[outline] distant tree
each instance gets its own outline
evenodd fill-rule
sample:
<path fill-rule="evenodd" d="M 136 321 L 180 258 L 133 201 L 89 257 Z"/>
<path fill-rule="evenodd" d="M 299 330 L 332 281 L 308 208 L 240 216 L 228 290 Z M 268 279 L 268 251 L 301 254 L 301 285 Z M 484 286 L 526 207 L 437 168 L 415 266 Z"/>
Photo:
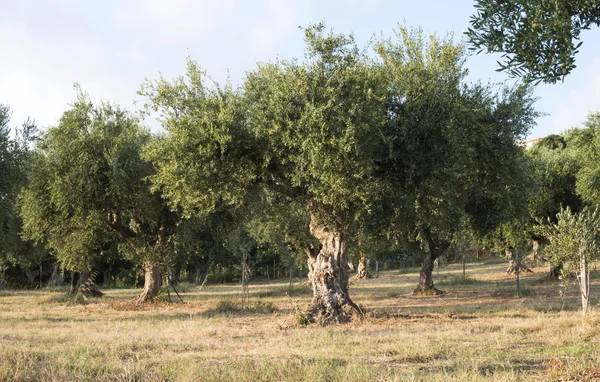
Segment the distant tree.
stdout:
<path fill-rule="evenodd" d="M 151 191 L 148 179 L 154 172 L 153 166 L 141 158 L 141 151 L 151 138 L 149 133 L 140 124 L 138 120 L 117 106 L 104 103 L 95 107 L 84 92 L 77 88 L 77 99 L 69 110 L 64 113 L 56 127 L 51 127 L 38 144 L 38 151 L 34 159 L 29 183 L 23 194 L 22 213 L 25 235 L 40 242 L 45 242 L 68 267 L 79 271 L 89 269 L 95 256 L 99 256 L 108 235 L 118 235 L 134 251 L 136 261 L 144 267 L 145 286 L 137 302 L 154 299 L 159 294 L 162 281 L 160 266 L 167 252 L 169 238 L 175 228 L 176 216 L 167 207 L 160 193 Z"/>
<path fill-rule="evenodd" d="M 549 150 L 564 149 L 568 146 L 564 137 L 556 134 L 550 134 L 542 139 L 541 141 L 537 143 L 537 147 L 543 147 L 549 149 Z"/>
<path fill-rule="evenodd" d="M 211 267 L 223 257 L 225 249 L 221 238 L 223 221 L 218 214 L 212 214 L 203 219 L 199 219 L 191 218 L 180 221 L 172 240 L 174 253 L 172 268 L 174 272 L 185 266 L 195 274 L 194 280 L 196 284 L 202 285 L 207 279 L 209 275 Z M 174 281 L 178 280 L 178 276 L 173 276 Z"/>
<path fill-rule="evenodd" d="M 522 77 L 531 81 L 551 83 L 561 80 L 575 68 L 575 57 L 582 42 L 578 42 L 582 30 L 588 29 L 593 25 L 600 26 L 600 2 L 596 0 L 512 0 L 508 1 L 488 0 L 476 0 L 475 4 L 476 14 L 471 17 L 471 26 L 466 33 L 474 50 L 481 52 L 485 50 L 489 53 L 503 53 L 499 70 L 504 70 L 514 77 Z"/>

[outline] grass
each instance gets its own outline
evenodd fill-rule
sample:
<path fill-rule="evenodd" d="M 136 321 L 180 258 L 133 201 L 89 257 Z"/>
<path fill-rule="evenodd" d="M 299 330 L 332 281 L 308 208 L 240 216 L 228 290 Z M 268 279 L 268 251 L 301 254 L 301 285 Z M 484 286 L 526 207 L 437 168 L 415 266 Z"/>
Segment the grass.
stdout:
<path fill-rule="evenodd" d="M 355 281 L 350 290 L 353 300 L 368 310 L 363 321 L 325 327 L 296 322 L 297 307 L 306 306 L 311 298 L 310 288 L 297 285 L 290 291 L 286 281 L 250 283 L 250 310 L 240 310 L 239 285 L 233 284 L 204 286 L 202 292 L 192 285 L 182 289 L 183 304 L 160 303 L 139 307 L 130 302 L 140 291 L 133 289 L 107 289 L 105 298 L 87 300 L 85 304 L 73 304 L 60 298 L 66 290 L 32 291 L 3 291 L 0 299 L 0 380 L 189 381 L 255 381 L 437 381 L 490 380 L 509 381 L 586 380 L 600 377 L 600 280 L 592 279 L 592 312 L 584 319 L 579 311 L 576 287 L 561 289 L 558 283 L 539 282 L 547 269 L 536 268 L 534 273 L 521 277 L 522 289 L 531 293 L 516 296 L 514 278 L 505 275 L 505 263 L 468 263 L 467 270 L 470 282 L 462 283 L 462 265 L 449 265 L 434 273 L 435 284 L 447 293 L 438 296 L 418 297 L 411 294 L 418 280 L 418 272 L 383 271 L 374 279 Z M 498 285 L 507 292 L 499 295 Z"/>
<path fill-rule="evenodd" d="M 468 276 L 462 277 L 464 276 L 452 276 L 451 278 L 441 281 L 436 285 L 439 287 L 455 286 L 466 285 L 472 285 L 481 284 L 482 282 L 474 277 Z"/>

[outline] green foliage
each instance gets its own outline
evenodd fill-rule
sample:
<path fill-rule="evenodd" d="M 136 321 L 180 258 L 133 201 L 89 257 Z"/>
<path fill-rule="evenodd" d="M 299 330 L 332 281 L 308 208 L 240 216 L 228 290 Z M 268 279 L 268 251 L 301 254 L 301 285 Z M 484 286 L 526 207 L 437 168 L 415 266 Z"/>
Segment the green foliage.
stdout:
<path fill-rule="evenodd" d="M 221 88 L 217 85 L 213 88 L 206 86 L 207 78 L 195 62 L 188 60 L 186 77 L 180 77 L 171 82 L 161 78 L 155 81 L 145 81 L 139 94 L 149 99 L 146 105 L 148 112 L 159 113 L 161 122 L 167 134 L 153 141 L 143 155 L 156 166 L 156 173 L 151 176 L 155 190 L 160 190 L 169 201 L 172 208 L 181 208 L 187 217 L 193 216 L 202 217 L 220 207 L 231 205 L 238 206 L 243 203 L 249 185 L 257 178 L 262 166 L 261 152 L 248 128 L 246 118 L 246 107 L 240 94 L 228 86 Z"/>
<path fill-rule="evenodd" d="M 568 150 L 560 148 L 553 149 L 549 149 L 540 144 L 539 146 L 527 152 L 533 160 L 533 175 L 536 182 L 537 188 L 536 192 L 531 196 L 529 203 L 529 212 L 531 220 L 541 219 L 545 220 L 549 218 L 554 221 L 556 214 L 560 211 L 561 207 L 569 207 L 575 212 L 579 211 L 582 206 L 581 198 L 575 193 L 576 175 L 580 168 L 580 163 L 577 159 L 575 149 L 570 146 Z"/>
<path fill-rule="evenodd" d="M 600 212 L 597 210 L 584 209 L 579 213 L 574 213 L 568 207 L 561 210 L 557 215 L 557 222 L 553 224 L 549 221 L 549 225 L 543 226 L 542 231 L 548 239 L 549 243 L 545 248 L 545 254 L 553 264 L 565 263 L 566 268 L 571 267 L 565 271 L 569 272 L 578 266 L 581 254 L 584 253 L 589 261 L 597 258 L 600 252 Z"/>
<path fill-rule="evenodd" d="M 550 150 L 563 149 L 567 148 L 567 143 L 564 137 L 559 135 L 554 134 L 550 134 L 542 139 L 537 145 L 537 147 L 542 147 Z"/>
<path fill-rule="evenodd" d="M 152 250 L 157 241 L 157 232 L 164 233 L 169 216 L 159 195 L 150 192 L 146 178 L 152 174 L 154 168 L 140 157 L 142 147 L 148 143 L 150 136 L 137 119 L 118 107 L 107 103 L 95 107 L 87 95 L 76 86 L 77 98 L 71 108 L 64 113 L 56 127 L 51 127 L 41 139 L 29 167 L 29 182 L 21 197 L 21 215 L 24 222 L 22 235 L 51 249 L 67 269 L 80 270 L 89 268 L 106 247 L 115 241 L 115 235 L 119 236 L 135 250 L 138 259 L 159 255 Z"/>
<path fill-rule="evenodd" d="M 10 117 L 10 110 L 8 106 L 0 105 L 0 280 L 7 266 L 19 265 L 23 270 L 38 266 L 48 257 L 48 253 L 41 248 L 35 246 L 21 239 L 20 234 L 22 223 L 18 211 L 18 194 L 27 181 L 27 163 L 32 154 L 29 146 L 37 140 L 37 127 L 31 120 L 27 120 L 21 127 L 14 129 L 14 136 L 11 138 Z"/>
<path fill-rule="evenodd" d="M 600 206 L 600 113 L 594 113 L 589 115 L 585 123 L 586 129 L 572 132 L 574 142 L 577 147 L 576 156 L 581 166 L 581 168 L 577 175 L 577 191 L 584 201 L 596 206 Z"/>
<path fill-rule="evenodd" d="M 250 73 L 245 84 L 245 93 L 249 103 L 249 120 L 255 134 L 267 144 L 270 161 L 267 168 L 270 184 L 281 192 L 303 201 L 325 226 L 348 231 L 359 213 L 370 209 L 372 203 L 382 191 L 381 181 L 376 176 L 376 163 L 386 156 L 386 151 L 382 145 L 384 138 L 381 133 L 386 121 L 386 90 L 380 80 L 383 73 L 374 66 L 366 53 L 360 52 L 352 37 L 325 32 L 325 25 L 319 24 L 305 28 L 306 62 L 284 61 L 259 65 L 258 69 Z"/>
<path fill-rule="evenodd" d="M 398 41 L 385 41 L 378 45 L 378 52 L 383 60 L 385 71 L 394 74 L 388 87 L 394 91 L 390 105 L 390 137 L 402 137 L 391 139 L 391 155 L 384 168 L 397 194 L 395 204 L 401 222 L 411 221 L 414 227 L 430 230 L 448 241 L 460 225 L 461 220 L 467 215 L 472 228 L 479 236 L 489 232 L 524 210 L 530 182 L 528 178 L 528 163 L 516 141 L 525 136 L 539 114 L 534 110 L 531 89 L 525 86 L 503 89 L 499 92 L 491 85 L 465 84 L 464 47 L 453 44 L 451 39 L 425 38 L 420 30 L 412 31 L 399 27 Z"/>
<path fill-rule="evenodd" d="M 485 0 L 475 0 L 476 14 L 471 17 L 471 26 L 466 33 L 474 50 L 503 53 L 499 70 L 504 70 L 514 77 L 522 77 L 531 81 L 551 83 L 561 80 L 575 68 L 575 57 L 582 42 L 578 42 L 582 30 L 589 29 L 591 25 L 600 25 L 600 3 L 596 0 L 515 0 L 507 1 Z"/>

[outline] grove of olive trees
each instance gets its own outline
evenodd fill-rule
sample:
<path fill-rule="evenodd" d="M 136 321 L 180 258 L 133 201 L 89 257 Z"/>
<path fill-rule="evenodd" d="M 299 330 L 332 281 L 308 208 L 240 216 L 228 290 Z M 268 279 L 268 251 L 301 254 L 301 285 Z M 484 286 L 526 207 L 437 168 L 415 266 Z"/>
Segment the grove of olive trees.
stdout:
<path fill-rule="evenodd" d="M 110 102 L 93 103 L 87 93 L 75 86 L 76 99 L 57 124 L 39 133 L 31 122 L 26 122 L 14 138 L 10 135 L 8 106 L 0 109 L 1 222 L 0 259 L 2 282 L 23 272 L 39 283 L 62 270 L 71 271 L 72 293 L 102 294 L 93 286 L 102 271 L 105 284 L 144 282 L 137 303 L 154 302 L 165 288 L 174 288 L 182 276 L 201 284 L 211 277 L 230 281 L 240 276 L 245 291 L 251 274 L 269 277 L 307 273 L 314 297 L 306 313 L 307 322 L 344 323 L 365 311 L 350 295 L 352 261 L 359 261 L 359 278 L 367 277 L 367 258 L 384 260 L 400 254 L 422 268 L 414 295 L 436 295 L 433 268 L 450 250 L 487 247 L 513 254 L 518 248 L 549 243 L 553 254 L 567 211 L 593 210 L 598 204 L 598 115 L 591 115 L 586 129 L 569 131 L 564 137 L 550 136 L 530 151 L 519 146 L 539 117 L 530 85 L 503 86 L 468 81 L 466 47 L 450 38 L 425 35 L 421 30 L 399 26 L 394 36 L 373 39 L 363 48 L 349 35 L 334 33 L 320 23 L 302 29 L 305 39 L 305 58 L 258 63 L 239 86 L 216 83 L 190 58 L 183 77 L 146 80 L 140 88 L 146 118 L 157 117 L 162 129 L 153 134 L 136 115 Z M 567 255 L 550 255 L 551 264 L 560 267 L 571 260 Z M 484 44 L 482 36 L 472 29 L 469 34 L 477 46 Z"/>

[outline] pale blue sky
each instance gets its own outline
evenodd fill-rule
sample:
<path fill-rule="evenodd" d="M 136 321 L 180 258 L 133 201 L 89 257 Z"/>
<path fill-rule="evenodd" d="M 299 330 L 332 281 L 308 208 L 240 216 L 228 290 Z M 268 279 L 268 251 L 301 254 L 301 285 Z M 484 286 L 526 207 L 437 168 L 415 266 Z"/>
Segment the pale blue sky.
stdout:
<path fill-rule="evenodd" d="M 121 103 L 125 107 L 135 109 L 136 92 L 145 77 L 156 78 L 160 73 L 169 78 L 182 74 L 187 56 L 193 57 L 216 81 L 223 82 L 229 74 L 234 84 L 242 80 L 245 72 L 254 68 L 256 62 L 279 58 L 303 57 L 303 35 L 297 26 L 325 20 L 328 27 L 342 33 L 353 33 L 360 44 L 365 43 L 374 33 L 391 35 L 398 22 L 443 35 L 453 31 L 457 41 L 468 26 L 473 7 L 473 0 L 368 1 L 234 0 L 209 1 L 194 0 L 0 0 L 0 103 L 8 103 L 13 111 L 13 123 L 19 123 L 30 115 L 42 126 L 54 125 L 74 96 L 72 84 L 77 81 L 96 100 L 104 99 Z M 542 136 L 581 124 L 589 111 L 600 110 L 600 29 L 583 32 L 583 45 L 577 59 L 578 68 L 562 84 L 538 86 L 536 93 L 541 99 L 536 106 L 550 116 L 540 118 L 530 137 Z M 471 81 L 505 81 L 507 76 L 495 72 L 497 57 L 478 55 L 467 60 Z"/>

